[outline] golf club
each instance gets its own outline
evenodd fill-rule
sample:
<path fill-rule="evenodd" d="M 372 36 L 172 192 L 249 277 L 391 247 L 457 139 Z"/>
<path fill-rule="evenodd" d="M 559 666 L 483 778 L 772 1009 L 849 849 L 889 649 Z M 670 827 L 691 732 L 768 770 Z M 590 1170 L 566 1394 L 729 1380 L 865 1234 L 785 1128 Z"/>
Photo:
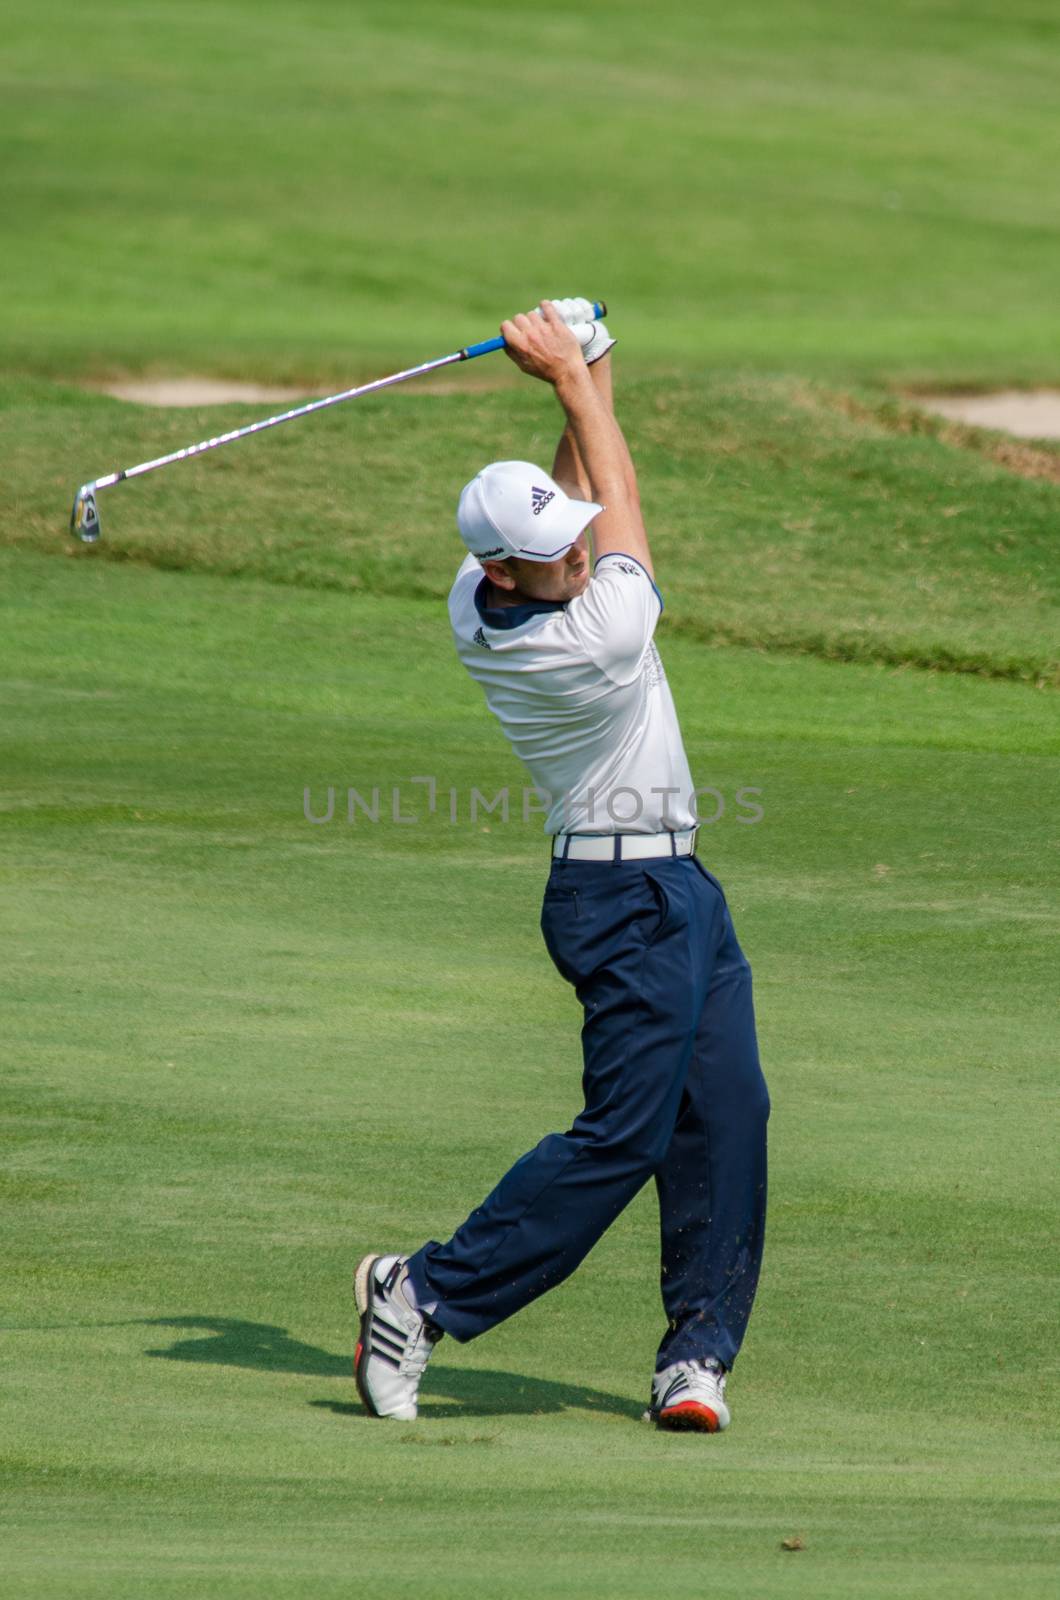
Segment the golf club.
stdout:
<path fill-rule="evenodd" d="M 222 446 L 279 425 L 455 363 L 479 357 L 504 348 L 504 339 L 498 336 L 447 355 L 351 389 L 312 401 L 284 412 L 208 439 L 155 459 L 118 471 L 109 473 L 82 485 L 75 496 L 70 523 L 71 535 L 85 544 L 94 544 L 100 540 L 101 527 L 96 497 L 98 491 L 126 480 Z M 607 314 L 604 302 L 593 304 L 593 320 L 602 318 Z"/>

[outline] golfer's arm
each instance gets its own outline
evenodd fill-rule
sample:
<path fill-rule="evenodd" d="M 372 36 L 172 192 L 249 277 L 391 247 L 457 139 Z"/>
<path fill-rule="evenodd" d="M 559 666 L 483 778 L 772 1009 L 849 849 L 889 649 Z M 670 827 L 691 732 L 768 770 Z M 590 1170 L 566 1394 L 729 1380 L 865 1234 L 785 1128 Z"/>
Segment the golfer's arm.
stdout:
<path fill-rule="evenodd" d="M 570 497 L 586 501 L 592 499 L 589 477 L 577 446 L 569 420 L 557 444 L 552 470 L 552 477 Z M 614 415 L 612 367 L 611 356 L 610 351 L 587 368 L 594 386 L 610 414 Z"/>
<path fill-rule="evenodd" d="M 604 506 L 604 510 L 593 522 L 592 535 L 596 558 L 612 552 L 626 553 L 639 561 L 654 578 L 654 570 L 641 511 L 635 471 L 624 435 L 613 414 L 610 371 L 596 380 L 593 375 L 599 362 L 591 368 L 573 366 L 556 381 L 556 393 L 565 412 L 573 450 L 588 481 L 589 497 Z"/>

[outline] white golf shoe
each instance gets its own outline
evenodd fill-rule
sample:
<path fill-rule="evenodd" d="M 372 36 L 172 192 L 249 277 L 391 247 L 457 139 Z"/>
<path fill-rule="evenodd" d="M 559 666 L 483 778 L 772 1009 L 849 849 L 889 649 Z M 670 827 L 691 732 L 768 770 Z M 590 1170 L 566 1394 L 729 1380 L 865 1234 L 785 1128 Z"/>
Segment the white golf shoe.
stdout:
<path fill-rule="evenodd" d="M 731 1415 L 725 1401 L 726 1370 L 719 1360 L 709 1359 L 677 1362 L 653 1376 L 651 1404 L 642 1420 L 655 1422 L 658 1427 L 671 1430 L 693 1430 L 713 1433 L 728 1428 Z"/>
<path fill-rule="evenodd" d="M 411 1287 L 406 1291 L 406 1258 L 398 1255 L 370 1255 L 362 1259 L 355 1272 L 354 1291 L 361 1323 L 354 1361 L 354 1371 L 358 1392 L 370 1416 L 415 1421 L 420 1378 L 442 1331 L 415 1307 Z"/>

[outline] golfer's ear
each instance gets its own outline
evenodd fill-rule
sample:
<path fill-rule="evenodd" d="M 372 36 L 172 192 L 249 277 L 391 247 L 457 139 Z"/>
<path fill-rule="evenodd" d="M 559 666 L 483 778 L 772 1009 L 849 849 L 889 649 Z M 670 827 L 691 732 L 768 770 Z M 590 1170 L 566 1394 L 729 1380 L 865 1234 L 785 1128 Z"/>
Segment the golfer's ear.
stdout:
<path fill-rule="evenodd" d="M 483 563 L 483 570 L 486 575 L 497 587 L 507 589 L 514 589 L 516 585 L 515 579 L 503 564 L 491 560 Z"/>

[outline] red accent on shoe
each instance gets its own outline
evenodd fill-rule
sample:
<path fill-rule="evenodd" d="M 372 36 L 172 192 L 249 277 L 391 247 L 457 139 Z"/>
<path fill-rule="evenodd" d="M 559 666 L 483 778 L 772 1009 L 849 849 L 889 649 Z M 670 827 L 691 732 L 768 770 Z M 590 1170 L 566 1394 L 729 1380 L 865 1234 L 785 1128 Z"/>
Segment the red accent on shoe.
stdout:
<path fill-rule="evenodd" d="M 354 1367 L 355 1373 L 359 1364 L 363 1347 L 361 1341 L 358 1341 L 355 1351 L 354 1358 Z"/>
<path fill-rule="evenodd" d="M 700 1402 L 688 1400 L 663 1409 L 659 1412 L 658 1421 L 661 1426 L 674 1428 L 713 1432 L 718 1431 L 718 1416 L 711 1408 Z"/>

